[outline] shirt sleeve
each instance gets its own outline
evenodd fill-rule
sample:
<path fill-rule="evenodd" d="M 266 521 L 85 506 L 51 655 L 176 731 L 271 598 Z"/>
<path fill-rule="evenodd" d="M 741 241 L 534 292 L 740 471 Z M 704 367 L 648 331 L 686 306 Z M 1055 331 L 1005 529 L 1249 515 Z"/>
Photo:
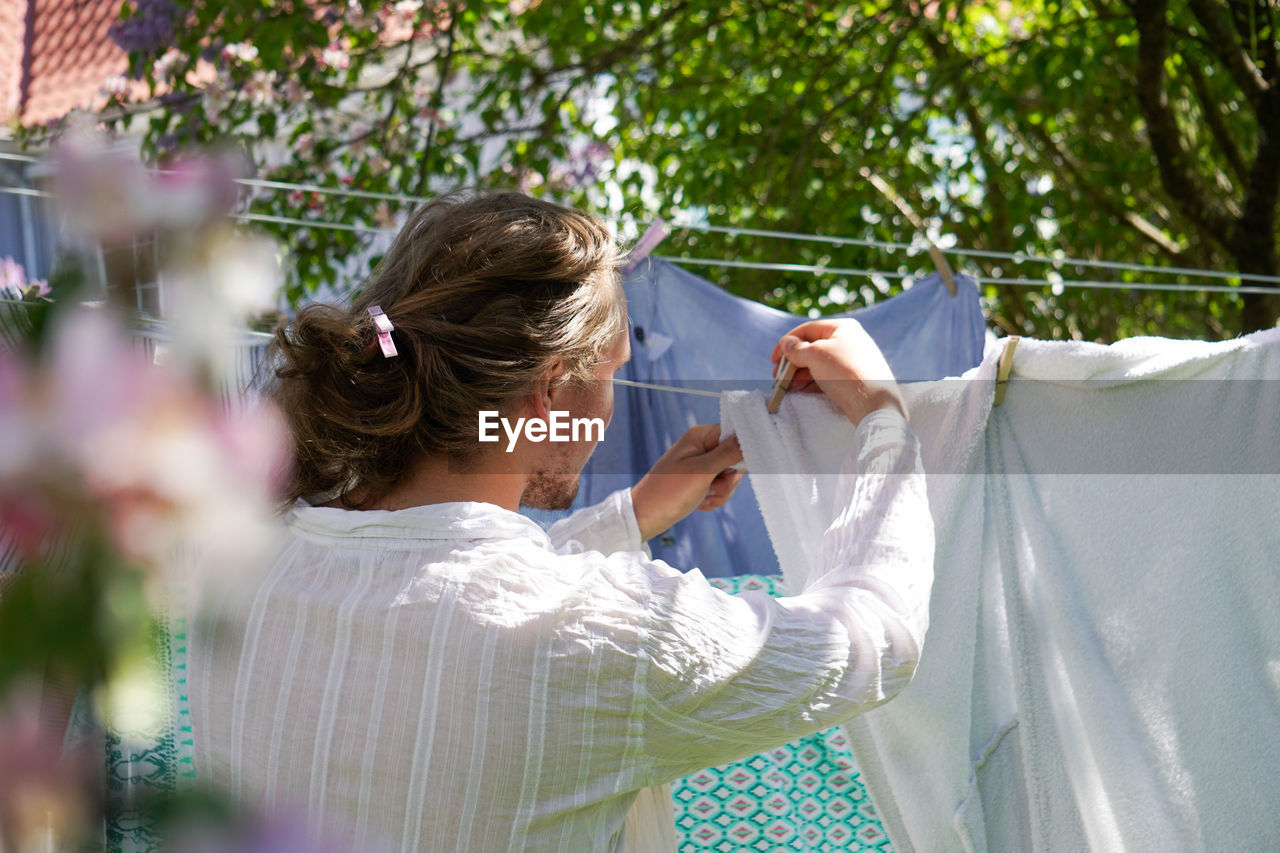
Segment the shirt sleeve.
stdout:
<path fill-rule="evenodd" d="M 900 414 L 881 410 L 866 416 L 856 430 L 853 445 L 841 468 L 836 513 L 824 535 L 819 560 L 802 591 L 789 597 L 775 598 L 756 591 L 731 596 L 711 586 L 699 572 L 681 573 L 659 561 L 648 561 L 645 637 L 644 750 L 657 783 L 760 752 L 845 721 L 902 691 L 915 672 L 927 626 L 935 540 L 918 441 Z"/>
<path fill-rule="evenodd" d="M 598 504 L 584 508 L 552 525 L 547 532 L 554 550 L 561 554 L 573 554 L 594 551 L 607 555 L 617 552 L 642 552 L 647 557 L 650 553 L 642 538 L 636 518 L 630 488 L 615 491 Z"/>

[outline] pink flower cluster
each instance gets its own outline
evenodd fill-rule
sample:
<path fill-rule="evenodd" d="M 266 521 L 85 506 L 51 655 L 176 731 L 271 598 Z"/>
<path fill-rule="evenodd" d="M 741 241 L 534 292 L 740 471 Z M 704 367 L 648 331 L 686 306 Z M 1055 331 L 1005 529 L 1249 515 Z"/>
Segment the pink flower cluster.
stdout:
<path fill-rule="evenodd" d="M 263 541 L 275 482 L 284 466 L 285 431 L 275 411 L 264 405 L 233 415 L 179 373 L 150 364 L 106 310 L 83 310 L 61 317 L 45 363 L 33 366 L 8 353 L 0 358 L 0 523 L 30 556 L 37 556 L 48 537 L 86 522 L 102 525 L 121 554 L 145 568 L 164 571 L 175 546 L 194 543 L 208 549 L 208 557 L 222 566 L 252 558 Z"/>
<path fill-rule="evenodd" d="M 92 766 L 90 756 L 78 751 L 64 752 L 62 732 L 54 730 L 41 712 L 39 690 L 24 689 L 10 692 L 0 704 L 0 782 L 0 837 L 12 839 L 17 850 L 50 849 L 48 834 L 54 833 L 64 842 L 84 840 L 76 830 L 87 827 L 92 797 L 88 783 Z"/>
<path fill-rule="evenodd" d="M 157 230 L 190 231 L 225 218 L 236 202 L 237 190 L 235 180 L 242 168 L 230 157 L 208 157 L 175 162 L 160 172 L 148 170 L 132 153 L 101 147 L 96 143 L 70 139 L 58 148 L 56 160 L 57 194 L 75 230 L 106 245 L 123 245 L 139 235 Z"/>
<path fill-rule="evenodd" d="M 39 279 L 28 279 L 25 268 L 11 257 L 7 256 L 0 260 L 0 295 L 9 298 L 22 298 L 26 296 L 47 296 L 51 292 L 47 280 Z"/>
<path fill-rule="evenodd" d="M 341 70 L 348 68 L 350 63 L 350 56 L 346 49 L 339 42 L 335 42 L 320 51 L 319 63 L 322 68 Z"/>

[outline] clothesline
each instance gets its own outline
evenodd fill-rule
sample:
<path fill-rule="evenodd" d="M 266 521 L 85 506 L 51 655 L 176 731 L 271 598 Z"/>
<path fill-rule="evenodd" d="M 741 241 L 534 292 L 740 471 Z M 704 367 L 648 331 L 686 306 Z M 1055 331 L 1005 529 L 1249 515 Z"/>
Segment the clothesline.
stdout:
<path fill-rule="evenodd" d="M 717 392 L 614 378 L 614 384 L 656 391 L 714 398 L 719 399 L 722 395 Z M 133 334 L 141 338 L 162 343 L 170 342 L 175 339 L 165 330 L 163 322 L 142 317 L 140 321 L 152 328 L 133 330 Z M 254 330 L 242 330 L 234 343 L 239 346 L 256 347 L 264 345 L 274 337 L 271 333 L 261 332 Z M 29 301 L 6 296 L 0 296 L 0 304 L 33 305 L 38 304 Z"/>
<path fill-rule="evenodd" d="M 1103 282 L 1094 280 L 1064 280 L 1059 281 L 970 275 L 975 282 L 1019 286 L 1058 285 L 1089 289 L 1135 289 L 1171 292 L 1176 291 L 1275 294 L 1275 288 L 1251 285 L 1185 285 L 1174 283 Z M 911 273 L 893 271 L 770 262 L 698 258 L 656 255 L 658 259 L 689 266 L 713 266 L 833 275 L 872 276 L 877 275 L 897 279 L 912 277 Z M 883 241 L 859 241 L 854 238 L 825 238 L 818 235 L 789 234 L 758 229 L 741 229 L 710 225 L 690 225 L 691 228 L 714 231 L 729 231 L 760 236 L 789 236 L 794 239 L 815 239 L 899 248 L 915 253 L 924 251 L 923 247 L 909 244 L 893 244 Z M 234 215 L 245 220 L 373 233 L 395 233 L 395 229 L 373 228 L 247 212 Z M 1200 271 L 1186 268 L 1128 265 L 1105 262 L 1094 263 L 1081 261 L 1080 265 L 1109 266 L 1117 269 L 1166 272 L 1222 278 L 1245 277 L 1239 274 L 1216 271 Z M 1042 258 L 1023 256 L 1027 261 L 1072 264 L 1075 260 Z M 1280 276 L 1248 275 L 1250 279 L 1280 283 Z M 1004 253 L 994 253 L 975 250 L 969 254 L 1004 257 Z"/>
<path fill-rule="evenodd" d="M 1280 284 L 1280 276 L 1242 273 L 1169 266 L 1131 264 L 1063 257 L 1059 258 L 986 250 L 953 248 L 940 250 L 946 253 L 963 256 L 967 255 L 1031 263 L 1104 268 L 1128 271 L 1155 272 L 1211 278 L 1242 278 Z M 671 228 L 743 235 L 866 246 L 894 251 L 902 250 L 912 254 L 925 253 L 926 247 L 914 244 L 735 227 L 695 223 L 674 223 Z M 796 265 L 658 256 L 672 262 L 691 265 L 720 266 L 847 275 L 879 275 L 902 278 L 911 275 L 906 273 L 828 267 L 819 265 Z M 366 233 L 396 233 L 396 229 L 372 227 L 244 212 L 233 215 L 240 219 Z M 1103 283 L 1103 287 L 1110 289 L 1118 288 L 1273 294 L 1275 289 L 1252 285 L 1232 286 L 1190 286 L 1167 283 L 1148 285 L 1133 283 Z M 982 281 L 1009 284 L 1042 286 L 1047 282 L 1033 279 L 1012 279 L 985 277 Z M 1065 286 L 1085 286 L 1092 283 L 1064 280 L 1059 283 Z"/>
<path fill-rule="evenodd" d="M 638 388 L 719 399 L 721 394 L 717 392 L 615 378 L 612 380 L 615 384 Z M 133 334 L 146 339 L 159 342 L 168 342 L 174 339 L 168 334 L 162 321 L 145 318 L 140 318 L 141 322 L 150 327 L 145 329 L 134 329 Z M 268 342 L 274 337 L 271 333 L 249 330 L 242 330 L 235 344 L 256 347 Z M 24 300 L 0 295 L 0 304 L 29 305 L 39 304 Z"/>
<path fill-rule="evenodd" d="M 1060 257 L 962 247 L 939 248 L 943 253 L 964 257 L 979 257 L 1021 263 L 1048 264 L 1058 268 L 1064 265 L 1144 272 L 1154 272 L 1210 278 L 1248 278 L 1254 281 L 1280 283 L 1279 275 L 1255 274 L 1168 265 L 1149 265 L 1065 256 Z M 876 248 L 888 251 L 922 252 L 927 248 L 919 244 L 852 237 L 700 223 L 684 221 L 670 224 L 673 229 L 685 229 L 736 236 L 749 236 Z M 404 194 L 376 192 L 349 188 L 256 179 L 238 179 L 237 183 L 250 187 L 414 203 L 426 203 L 432 198 Z M 368 233 L 379 233 L 391 230 L 285 217 L 275 217 L 257 220 Z M 38 159 L 30 156 L 0 152 L 0 158 L 35 163 Z M 272 215 L 244 213 L 240 217 L 251 219 Z M 38 191 L 27 190 L 24 195 L 39 195 Z"/>
<path fill-rule="evenodd" d="M 1144 290 L 1166 292 L 1176 292 L 1277 295 L 1276 289 L 1257 285 L 1187 285 L 1168 282 L 1111 282 L 1092 280 L 1049 280 L 969 275 L 976 283 L 985 284 L 1035 287 L 1054 286 L 1101 290 Z M 789 272 L 803 272 L 817 275 L 874 276 L 897 279 L 915 277 L 912 273 L 895 270 L 880 270 L 772 262 L 656 255 L 658 259 L 685 266 L 711 266 Z M 291 225 L 313 228 L 375 234 L 394 234 L 397 230 L 274 215 L 243 212 L 231 215 L 244 221 Z M 18 191 L 22 194 L 47 197 L 49 193 L 20 187 L 0 186 L 0 193 Z M 1280 276 L 1257 275 L 1249 278 L 1280 282 Z M 1215 271 L 1205 272 L 1219 277 L 1232 275 Z M 898 244 L 914 252 L 922 247 Z M 723 226 L 707 226 L 718 229 Z"/>
<path fill-rule="evenodd" d="M 135 329 L 132 333 L 140 337 L 162 343 L 169 343 L 177 340 L 169 330 L 167 322 L 151 318 L 144 317 L 136 319 L 148 328 Z M 250 329 L 239 329 L 234 332 L 235 338 L 232 342 L 235 346 L 256 347 L 266 345 L 274 339 L 274 334 L 267 332 Z"/>
<path fill-rule="evenodd" d="M 675 386 L 614 378 L 613 383 L 618 385 L 690 395 L 709 397 L 719 399 L 722 395 L 718 392 L 683 388 Z"/>
<path fill-rule="evenodd" d="M 1191 285 L 1168 282 L 1119 282 L 1067 279 L 1058 280 L 969 275 L 978 284 L 1034 287 L 1055 286 L 1102 290 L 1146 290 L 1150 291 L 1276 295 L 1276 289 L 1257 285 Z M 688 266 L 710 266 L 790 272 L 803 272 L 819 275 L 876 276 L 901 279 L 915 276 L 896 270 L 878 270 L 773 262 L 669 256 L 653 256 L 672 263 Z M 1103 266 L 1117 269 L 1166 272 L 1222 278 L 1247 277 L 1242 274 L 1189 268 L 1131 265 L 1108 262 L 1093 262 L 1076 259 L 1057 259 L 973 250 L 966 253 L 997 257 L 1006 257 L 1044 263 Z M 395 234 L 395 229 L 373 227 L 256 213 L 243 212 L 231 215 L 240 220 L 373 234 Z M 740 233 L 759 236 L 773 236 L 900 248 L 916 253 L 922 251 L 921 246 L 845 238 L 710 225 L 678 226 L 712 231 Z M 24 187 L 0 186 L 0 192 L 27 196 L 48 197 L 49 193 Z M 1248 279 L 1280 283 L 1280 276 L 1249 274 Z M 965 250 L 954 250 L 959 254 L 966 254 Z"/>
<path fill-rule="evenodd" d="M 1006 278 L 962 273 L 980 284 L 996 284 L 1040 287 L 1057 285 L 1086 289 L 1122 289 L 1197 292 L 1248 293 L 1275 295 L 1279 292 L 1274 288 L 1251 285 L 1185 285 L 1169 282 L 1112 282 L 1089 280 Z M 682 265 L 726 267 L 834 275 L 881 276 L 888 278 L 913 278 L 915 274 L 898 271 L 873 270 L 773 262 L 746 261 L 654 255 L 654 258 Z"/>
<path fill-rule="evenodd" d="M 1147 265 L 1069 257 L 1058 257 L 960 247 L 938 248 L 945 254 L 979 257 L 1022 263 L 1036 263 L 1060 266 L 1080 266 L 1144 272 L 1157 272 L 1216 278 L 1243 278 L 1280 283 L 1280 276 L 1253 274 L 1162 265 Z M 844 245 L 864 246 L 892 251 L 903 250 L 913 254 L 927 251 L 927 246 L 899 242 L 794 232 L 692 223 L 677 223 L 670 226 L 675 229 L 683 228 L 734 235 L 755 236 Z"/>

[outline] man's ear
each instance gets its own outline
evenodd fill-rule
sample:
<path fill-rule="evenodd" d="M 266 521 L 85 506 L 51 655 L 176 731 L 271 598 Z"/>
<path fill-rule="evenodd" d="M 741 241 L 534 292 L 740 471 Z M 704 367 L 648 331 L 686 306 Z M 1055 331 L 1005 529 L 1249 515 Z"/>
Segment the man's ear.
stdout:
<path fill-rule="evenodd" d="M 533 416 L 549 421 L 554 402 L 559 394 L 560 386 L 557 381 L 563 373 L 563 362 L 558 359 L 539 375 L 529 396 L 529 406 Z"/>

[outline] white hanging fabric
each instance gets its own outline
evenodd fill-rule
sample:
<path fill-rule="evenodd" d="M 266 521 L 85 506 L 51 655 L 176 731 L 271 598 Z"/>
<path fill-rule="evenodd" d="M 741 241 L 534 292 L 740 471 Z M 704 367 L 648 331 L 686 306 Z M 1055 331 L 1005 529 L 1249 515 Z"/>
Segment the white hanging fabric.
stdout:
<path fill-rule="evenodd" d="M 923 450 L 938 544 L 929 632 L 916 679 L 898 698 L 848 723 L 855 754 L 895 851 L 1150 851 L 1275 849 L 1280 832 L 1280 614 L 1280 577 L 1274 557 L 1280 550 L 1280 329 L 1221 343 L 1136 338 L 1111 345 L 1023 340 L 1002 407 L 991 408 L 1001 346 L 989 347 L 982 364 L 960 378 L 904 387 Z M 853 428 L 823 400 L 791 394 L 774 420 L 756 397 L 725 394 L 722 421 L 738 434 L 784 574 L 812 542 L 813 509 L 831 498 L 824 475 Z M 761 444 L 746 437 L 772 431 L 793 440 Z"/>

